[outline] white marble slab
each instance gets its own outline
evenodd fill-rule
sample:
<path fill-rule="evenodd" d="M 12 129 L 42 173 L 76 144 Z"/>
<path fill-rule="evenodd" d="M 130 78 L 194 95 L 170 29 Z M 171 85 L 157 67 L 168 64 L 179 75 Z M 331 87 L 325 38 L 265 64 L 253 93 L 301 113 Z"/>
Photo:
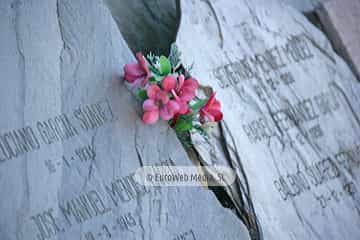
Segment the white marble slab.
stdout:
<path fill-rule="evenodd" d="M 123 39 L 107 7 L 100 0 L 16 1 L 5 0 L 0 2 L 0 67 L 1 71 L 0 122 L 0 240 L 42 240 L 46 239 L 83 240 L 132 239 L 155 240 L 233 239 L 237 238 L 248 239 L 248 233 L 241 221 L 229 210 L 222 207 L 212 192 L 200 187 L 186 188 L 146 188 L 134 183 L 133 174 L 141 165 L 192 165 L 173 132 L 165 124 L 149 127 L 144 126 L 139 115 L 140 109 L 135 99 L 118 79 L 113 79 L 114 75 L 121 76 L 124 64 L 135 60 Z"/>
<path fill-rule="evenodd" d="M 275 240 L 304 239 L 359 239 L 360 235 L 359 171 L 360 163 L 360 127 L 359 123 L 360 103 L 360 86 L 344 61 L 335 54 L 329 42 L 321 32 L 309 23 L 304 16 L 293 8 L 274 0 L 200 1 L 183 0 L 181 4 L 182 16 L 177 40 L 183 59 L 187 65 L 195 64 L 191 74 L 197 77 L 201 84 L 213 87 L 222 103 L 224 114 L 224 121 L 214 134 L 210 144 L 197 135 L 193 135 L 193 141 L 203 163 L 207 165 L 221 164 L 234 167 L 238 171 L 239 182 L 227 190 L 235 202 L 247 226 L 253 230 L 252 236 Z"/>

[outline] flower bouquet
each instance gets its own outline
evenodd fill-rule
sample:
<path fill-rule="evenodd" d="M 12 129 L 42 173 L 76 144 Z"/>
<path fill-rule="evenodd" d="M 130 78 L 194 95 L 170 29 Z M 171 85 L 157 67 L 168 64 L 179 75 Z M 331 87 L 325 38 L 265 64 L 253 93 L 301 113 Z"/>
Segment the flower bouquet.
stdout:
<path fill-rule="evenodd" d="M 221 104 L 215 97 L 215 93 L 213 93 L 207 98 L 201 98 L 197 96 L 199 85 L 198 81 L 190 75 L 190 68 L 186 69 L 180 61 L 180 53 L 173 43 L 169 57 L 161 56 L 154 56 L 152 53 L 144 57 L 141 52 L 136 53 L 137 63 L 126 64 L 124 68 L 124 79 L 132 86 L 137 87 L 137 98 L 142 102 L 143 114 L 142 119 L 145 124 L 149 125 L 154 124 L 160 119 L 167 121 L 172 128 L 179 134 L 190 131 L 195 130 L 206 133 L 205 128 L 215 122 L 221 121 L 223 117 L 221 110 Z"/>

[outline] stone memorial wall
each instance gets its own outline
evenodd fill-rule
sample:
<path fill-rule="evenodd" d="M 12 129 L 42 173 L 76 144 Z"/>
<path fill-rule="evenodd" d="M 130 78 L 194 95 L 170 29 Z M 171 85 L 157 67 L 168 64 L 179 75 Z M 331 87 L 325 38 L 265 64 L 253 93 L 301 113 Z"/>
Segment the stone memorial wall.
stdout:
<path fill-rule="evenodd" d="M 348 239 L 360 239 L 360 197 L 359 193 L 360 183 L 359 175 L 360 159 L 360 87 L 355 77 L 343 60 L 336 55 L 325 35 L 317 29 L 301 14 L 293 8 L 275 0 L 205 1 L 183 0 L 181 4 L 182 15 L 177 41 L 186 65 L 194 64 L 192 72 L 204 86 L 212 86 L 222 104 L 224 115 L 224 120 L 218 129 L 214 128 L 210 142 L 195 134 L 192 136 L 195 150 L 199 153 L 199 160 L 205 165 L 226 165 L 235 168 L 240 180 L 227 189 L 249 229 L 253 239 Z"/>
<path fill-rule="evenodd" d="M 101 0 L 15 1 L 0 1 L 0 27 L 2 36 L 0 40 L 0 64 L 2 83 L 0 98 L 0 240 L 35 240 L 58 239 L 72 240 L 143 239 L 193 240 L 204 239 L 248 239 L 248 233 L 242 222 L 230 210 L 223 208 L 211 192 L 202 187 L 178 188 L 146 187 L 138 184 L 134 179 L 134 173 L 139 167 L 147 165 L 182 166 L 192 164 L 172 131 L 163 123 L 151 128 L 141 124 L 140 107 L 120 79 L 113 77 L 121 75 L 124 64 L 135 60 L 120 33 L 106 5 Z"/>
<path fill-rule="evenodd" d="M 347 64 L 335 52 L 326 36 L 310 23 L 302 13 L 312 11 L 323 1 L 261 0 L 138 0 L 134 1 L 112 0 L 2 0 L 0 4 L 0 66 L 2 82 L 0 100 L 0 240 L 16 240 L 108 240 L 113 239 L 154 240 L 234 240 L 302 240 L 358 240 L 360 236 L 360 84 Z M 175 39 L 185 66 L 192 66 L 191 72 L 201 83 L 201 94 L 208 95 L 213 90 L 222 104 L 225 119 L 217 126 L 211 128 L 209 140 L 196 133 L 191 134 L 192 148 L 187 153 L 171 128 L 164 122 L 148 127 L 141 122 L 141 107 L 121 79 L 124 64 L 136 61 L 133 54 L 138 51 L 166 54 Z M 208 166 L 227 166 L 235 170 L 238 180 L 226 186 L 208 189 L 202 186 L 182 187 L 143 186 L 135 180 L 135 171 L 144 166 L 193 166 L 194 162 Z M 343 36 L 349 35 L 335 19 L 330 3 L 326 3 L 331 30 L 337 29 L 347 53 L 357 44 Z M 356 68 L 356 55 L 345 57 L 353 60 L 352 68 Z"/>

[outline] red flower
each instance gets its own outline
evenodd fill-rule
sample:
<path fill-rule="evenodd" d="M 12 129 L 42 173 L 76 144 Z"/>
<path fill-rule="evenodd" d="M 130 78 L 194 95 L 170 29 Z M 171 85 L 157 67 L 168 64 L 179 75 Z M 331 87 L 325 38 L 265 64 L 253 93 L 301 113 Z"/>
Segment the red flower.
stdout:
<path fill-rule="evenodd" d="M 138 63 L 130 64 L 126 64 L 124 68 L 124 79 L 128 82 L 136 85 L 140 83 L 144 87 L 151 75 L 149 68 L 145 59 L 141 52 L 137 52 L 136 56 Z"/>
<path fill-rule="evenodd" d="M 218 122 L 222 120 L 223 118 L 223 114 L 221 111 L 221 106 L 220 102 L 216 99 L 215 98 L 215 93 L 213 93 L 210 97 L 207 102 L 200 110 L 200 121 L 202 124 L 208 122 Z"/>

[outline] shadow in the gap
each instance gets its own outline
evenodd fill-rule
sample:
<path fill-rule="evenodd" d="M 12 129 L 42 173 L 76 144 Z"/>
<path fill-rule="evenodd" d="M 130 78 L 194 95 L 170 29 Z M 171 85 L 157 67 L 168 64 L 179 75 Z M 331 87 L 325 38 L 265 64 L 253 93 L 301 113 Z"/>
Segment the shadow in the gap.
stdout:
<path fill-rule="evenodd" d="M 140 51 L 147 53 L 151 52 L 157 55 L 161 54 L 166 55 L 169 53 L 171 43 L 175 42 L 178 26 L 180 19 L 179 4 L 177 0 L 139 0 L 135 1 L 131 0 L 104 0 L 124 37 L 130 48 L 134 53 Z"/>

